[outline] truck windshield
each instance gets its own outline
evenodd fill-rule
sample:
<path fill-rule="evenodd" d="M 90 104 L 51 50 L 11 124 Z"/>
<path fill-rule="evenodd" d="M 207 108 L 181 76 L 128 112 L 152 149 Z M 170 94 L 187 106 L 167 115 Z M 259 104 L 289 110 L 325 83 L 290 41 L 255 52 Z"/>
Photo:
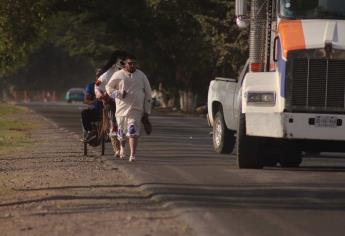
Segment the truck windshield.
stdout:
<path fill-rule="evenodd" d="M 335 0 L 280 0 L 280 16 L 284 18 L 303 19 L 345 19 L 345 1 Z"/>

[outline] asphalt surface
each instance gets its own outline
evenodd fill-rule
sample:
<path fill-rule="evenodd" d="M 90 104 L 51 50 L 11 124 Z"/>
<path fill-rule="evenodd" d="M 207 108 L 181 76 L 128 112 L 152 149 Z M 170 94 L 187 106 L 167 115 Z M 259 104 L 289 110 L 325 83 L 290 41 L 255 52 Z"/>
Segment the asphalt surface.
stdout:
<path fill-rule="evenodd" d="M 145 135 L 141 137 L 138 149 L 137 160 L 134 164 L 123 160 L 113 160 L 115 164 L 129 172 L 143 186 L 152 191 L 152 196 L 178 208 L 183 214 L 186 221 L 196 229 L 198 235 L 330 235 L 345 235 L 345 154 L 339 153 L 332 154 L 324 153 L 320 156 L 304 158 L 301 168 L 289 169 L 283 169 L 278 167 L 259 170 L 240 170 L 236 168 L 234 155 L 218 155 L 213 151 L 211 139 L 205 118 L 193 116 L 193 117 L 161 113 L 153 113 L 151 120 L 153 127 L 153 133 L 149 136 Z M 61 126 L 77 134 L 81 134 L 80 111 L 84 107 L 80 104 L 29 104 L 30 108 Z M 111 147 L 107 143 L 106 150 L 106 156 L 112 156 Z"/>

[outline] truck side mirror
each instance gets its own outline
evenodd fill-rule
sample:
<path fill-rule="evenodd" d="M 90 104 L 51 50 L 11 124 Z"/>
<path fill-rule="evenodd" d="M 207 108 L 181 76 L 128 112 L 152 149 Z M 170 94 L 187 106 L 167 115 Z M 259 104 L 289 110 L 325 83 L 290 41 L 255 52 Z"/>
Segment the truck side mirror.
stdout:
<path fill-rule="evenodd" d="M 249 24 L 249 22 L 247 18 L 247 11 L 248 13 L 247 4 L 247 0 L 236 0 L 235 10 L 236 20 L 236 24 L 237 24 L 239 28 L 246 28 Z"/>
<path fill-rule="evenodd" d="M 246 19 L 244 19 L 240 16 L 236 18 L 236 23 L 239 28 L 244 28 L 248 27 L 248 20 Z"/>
<path fill-rule="evenodd" d="M 237 17 L 240 16 L 246 16 L 247 14 L 247 0 L 236 0 L 235 10 L 235 14 Z"/>

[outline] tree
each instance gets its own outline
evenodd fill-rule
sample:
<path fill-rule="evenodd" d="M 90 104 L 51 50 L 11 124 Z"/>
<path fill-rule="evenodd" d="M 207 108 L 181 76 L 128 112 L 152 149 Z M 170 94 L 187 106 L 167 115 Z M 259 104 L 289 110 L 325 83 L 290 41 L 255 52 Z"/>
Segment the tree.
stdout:
<path fill-rule="evenodd" d="M 175 76 L 176 85 L 180 91 L 182 109 L 189 110 L 194 110 L 195 102 L 196 99 L 195 92 L 201 96 L 201 102 L 205 102 L 209 81 L 215 76 L 236 76 L 241 65 L 246 59 L 247 49 L 246 44 L 241 44 L 242 40 L 246 37 L 247 31 L 240 32 L 234 23 L 234 1 L 216 0 L 192 0 L 188 1 L 178 0 L 169 1 L 159 0 L 149 0 L 149 5 L 152 9 L 157 22 L 155 31 L 157 40 L 157 45 L 164 54 L 169 55 Z"/>
<path fill-rule="evenodd" d="M 20 3 L 14 0 L 1 0 L 4 4 L 0 4 L 0 10 L 5 13 L 0 18 L 1 29 L 0 42 L 0 52 L 6 55 L 0 60 L 1 73 L 5 74 L 18 68 L 25 60 L 29 52 L 46 42 L 65 48 L 73 56 L 87 56 L 93 64 L 92 68 L 103 64 L 113 50 L 119 49 L 128 50 L 137 55 L 140 63 L 140 67 L 147 73 L 154 87 L 161 83 L 174 94 L 180 93 L 182 98 L 189 97 L 186 102 L 183 98 L 180 106 L 186 110 L 193 110 L 198 96 L 201 103 L 205 102 L 209 81 L 215 76 L 235 76 L 247 57 L 246 31 L 239 31 L 234 22 L 234 1 L 220 0 L 121 0 L 114 1 L 102 0 L 36 0 L 24 0 Z M 18 28 L 14 27 L 17 21 L 24 21 L 23 27 Z M 12 8 L 18 9 L 18 13 L 13 12 Z"/>
<path fill-rule="evenodd" d="M 79 56 L 71 57 L 67 51 L 62 48 L 49 44 L 44 44 L 36 52 L 31 54 L 28 56 L 30 63 L 26 66 L 20 69 L 11 76 L 11 83 L 16 86 L 16 90 L 27 90 L 35 91 L 48 90 L 55 91 L 61 94 L 71 87 L 84 87 L 86 84 L 95 79 L 94 69 L 91 64 L 88 58 Z"/>
<path fill-rule="evenodd" d="M 41 37 L 42 29 L 42 25 L 45 21 L 49 13 L 49 0 L 43 0 L 39 1 L 31 0 L 24 0 L 20 1 L 14 0 L 0 0 L 0 54 L 2 55 L 0 58 L 0 76 L 14 71 L 24 65 L 27 55 L 37 44 Z"/>

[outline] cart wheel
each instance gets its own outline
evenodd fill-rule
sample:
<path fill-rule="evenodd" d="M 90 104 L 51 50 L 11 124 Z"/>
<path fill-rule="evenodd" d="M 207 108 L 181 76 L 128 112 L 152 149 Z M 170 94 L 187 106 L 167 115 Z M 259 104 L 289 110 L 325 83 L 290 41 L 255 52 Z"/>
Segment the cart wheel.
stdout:
<path fill-rule="evenodd" d="M 83 145 L 84 152 L 84 156 L 87 156 L 87 144 L 85 141 Z"/>
<path fill-rule="evenodd" d="M 104 134 L 101 139 L 101 155 L 103 156 L 105 153 L 105 139 Z"/>
<path fill-rule="evenodd" d="M 81 119 L 80 121 L 82 130 L 82 135 L 84 140 L 86 136 L 87 135 L 87 131 L 84 129 L 83 124 Z M 87 151 L 88 153 L 87 147 L 87 143 L 85 142 L 83 142 L 83 146 L 84 156 L 87 156 Z"/>

